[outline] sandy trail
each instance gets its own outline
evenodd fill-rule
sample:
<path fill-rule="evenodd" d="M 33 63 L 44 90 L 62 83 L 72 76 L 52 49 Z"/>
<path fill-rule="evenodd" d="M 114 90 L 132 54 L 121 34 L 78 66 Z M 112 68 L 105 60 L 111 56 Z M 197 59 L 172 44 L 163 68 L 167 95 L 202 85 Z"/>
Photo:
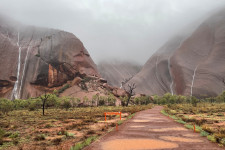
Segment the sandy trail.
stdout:
<path fill-rule="evenodd" d="M 189 149 L 196 150 L 220 150 L 225 149 L 218 146 L 218 144 L 210 142 L 205 137 L 201 137 L 199 133 L 195 133 L 192 131 L 185 128 L 180 124 L 175 122 L 168 117 L 161 114 L 160 111 L 164 108 L 160 106 L 157 106 L 152 109 L 143 111 L 136 114 L 133 119 L 128 120 L 128 121 L 119 127 L 119 131 L 115 131 L 111 132 L 99 140 L 95 142 L 84 150 L 141 150 L 162 149 L 185 150 Z"/>

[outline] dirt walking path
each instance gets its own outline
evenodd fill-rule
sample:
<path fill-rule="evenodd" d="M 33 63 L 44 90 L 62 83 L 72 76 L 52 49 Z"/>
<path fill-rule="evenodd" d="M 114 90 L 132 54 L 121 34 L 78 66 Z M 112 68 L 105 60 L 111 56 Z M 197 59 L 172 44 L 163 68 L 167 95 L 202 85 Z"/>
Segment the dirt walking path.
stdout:
<path fill-rule="evenodd" d="M 189 149 L 194 150 L 216 150 L 225 149 L 218 146 L 218 144 L 210 142 L 205 137 L 201 137 L 199 133 L 195 133 L 192 131 L 187 129 L 182 125 L 173 121 L 173 120 L 166 116 L 165 116 L 159 112 L 164 108 L 160 106 L 157 106 L 152 109 L 147 110 L 137 113 L 134 118 L 129 120 L 125 123 L 119 127 L 119 131 L 114 131 L 109 133 L 98 141 L 95 142 L 84 150 L 129 150 L 164 149 L 185 150 Z"/>

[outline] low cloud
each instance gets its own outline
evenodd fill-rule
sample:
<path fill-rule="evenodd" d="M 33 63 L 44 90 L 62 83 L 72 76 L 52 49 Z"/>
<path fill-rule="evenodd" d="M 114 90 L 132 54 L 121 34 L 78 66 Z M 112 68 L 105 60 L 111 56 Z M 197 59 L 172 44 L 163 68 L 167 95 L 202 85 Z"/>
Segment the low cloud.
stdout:
<path fill-rule="evenodd" d="M 103 60 L 117 59 L 134 61 L 141 64 L 145 63 L 152 54 L 169 39 L 175 35 L 182 32 L 188 27 L 192 30 L 211 14 L 215 11 L 225 6 L 225 0 L 159 0 L 96 0 L 94 1 L 86 0 L 18 0 L 0 0 L 0 13 L 7 15 L 23 23 L 31 25 L 55 28 L 71 32 L 75 34 L 84 44 L 90 53 L 95 62 L 97 63 Z"/>

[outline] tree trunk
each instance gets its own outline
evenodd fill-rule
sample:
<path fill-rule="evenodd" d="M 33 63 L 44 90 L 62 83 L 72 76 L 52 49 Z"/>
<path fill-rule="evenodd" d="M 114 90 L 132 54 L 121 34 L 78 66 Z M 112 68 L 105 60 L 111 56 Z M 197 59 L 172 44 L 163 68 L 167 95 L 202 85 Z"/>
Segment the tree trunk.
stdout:
<path fill-rule="evenodd" d="M 44 113 L 45 107 L 45 102 L 44 100 L 42 108 L 43 110 L 43 117 L 45 114 L 44 115 L 45 111 Z"/>
<path fill-rule="evenodd" d="M 130 94 L 128 97 L 128 98 L 126 106 L 127 107 L 129 103 L 131 96 Z"/>

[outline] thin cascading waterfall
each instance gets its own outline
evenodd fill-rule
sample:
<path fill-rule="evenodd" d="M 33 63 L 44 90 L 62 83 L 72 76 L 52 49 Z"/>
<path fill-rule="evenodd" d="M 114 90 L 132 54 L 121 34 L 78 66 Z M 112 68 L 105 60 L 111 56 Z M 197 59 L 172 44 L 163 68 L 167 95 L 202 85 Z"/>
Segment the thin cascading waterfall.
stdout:
<path fill-rule="evenodd" d="M 197 69 L 199 65 L 198 64 L 195 68 L 192 78 L 191 91 L 191 96 L 193 96 L 193 87 L 196 73 Z"/>
<path fill-rule="evenodd" d="M 173 79 L 172 74 L 170 68 L 170 63 L 171 55 L 168 59 L 168 68 L 171 80 L 170 88 L 172 96 L 174 94 L 173 89 Z"/>
<path fill-rule="evenodd" d="M 155 72 L 157 80 L 159 83 L 163 88 L 162 90 L 165 90 L 167 88 L 162 84 L 161 83 L 158 77 L 159 76 L 158 73 L 158 60 L 159 56 L 157 56 L 156 65 L 155 63 L 156 68 L 156 72 Z"/>
<path fill-rule="evenodd" d="M 21 95 L 21 90 L 23 85 L 23 81 L 26 68 L 28 57 L 30 49 L 30 46 L 28 46 L 28 49 L 26 55 L 24 64 L 23 68 L 22 77 L 20 82 L 21 84 L 20 83 L 19 93 L 18 94 L 20 98 Z"/>
<path fill-rule="evenodd" d="M 17 45 L 19 48 L 18 62 L 17 71 L 17 79 L 14 85 L 13 92 L 12 90 L 11 100 L 16 99 L 18 99 L 18 95 L 19 97 L 18 93 L 18 89 L 19 81 L 20 73 L 21 59 L 21 49 L 19 41 L 20 39 L 20 34 L 18 31 L 18 38 Z"/>

